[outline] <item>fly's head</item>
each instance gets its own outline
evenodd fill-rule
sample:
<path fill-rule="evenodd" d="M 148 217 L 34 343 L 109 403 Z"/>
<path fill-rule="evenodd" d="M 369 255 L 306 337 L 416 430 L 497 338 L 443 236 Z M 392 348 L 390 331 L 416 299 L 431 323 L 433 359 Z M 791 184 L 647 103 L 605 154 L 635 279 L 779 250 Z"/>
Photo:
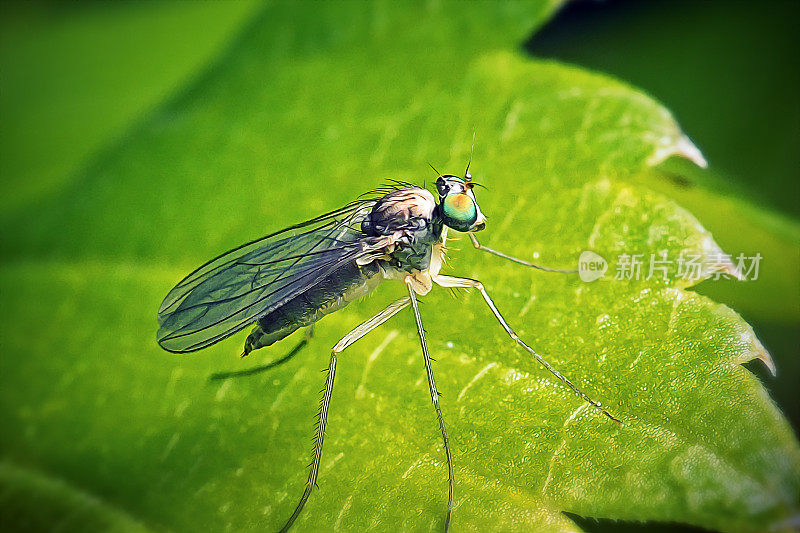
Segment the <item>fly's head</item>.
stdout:
<path fill-rule="evenodd" d="M 435 183 L 439 196 L 439 210 L 445 225 L 457 231 L 466 232 L 484 230 L 486 219 L 481 212 L 472 189 L 478 184 L 472 182 L 471 175 L 468 171 L 463 179 L 453 175 L 440 175 Z"/>

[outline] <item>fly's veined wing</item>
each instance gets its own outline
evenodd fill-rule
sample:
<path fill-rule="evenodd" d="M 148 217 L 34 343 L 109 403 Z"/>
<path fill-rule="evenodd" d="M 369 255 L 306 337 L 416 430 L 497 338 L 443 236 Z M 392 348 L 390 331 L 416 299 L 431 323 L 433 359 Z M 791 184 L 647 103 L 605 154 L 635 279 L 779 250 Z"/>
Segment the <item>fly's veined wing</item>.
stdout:
<path fill-rule="evenodd" d="M 361 221 L 369 213 L 374 201 L 361 199 L 340 209 L 243 245 L 208 262 L 190 274 L 169 292 L 158 311 L 159 329 L 157 337 L 159 343 L 164 349 L 174 352 L 191 352 L 211 345 L 239 331 L 321 281 L 328 274 L 348 263 L 376 250 L 375 239 L 360 232 Z"/>

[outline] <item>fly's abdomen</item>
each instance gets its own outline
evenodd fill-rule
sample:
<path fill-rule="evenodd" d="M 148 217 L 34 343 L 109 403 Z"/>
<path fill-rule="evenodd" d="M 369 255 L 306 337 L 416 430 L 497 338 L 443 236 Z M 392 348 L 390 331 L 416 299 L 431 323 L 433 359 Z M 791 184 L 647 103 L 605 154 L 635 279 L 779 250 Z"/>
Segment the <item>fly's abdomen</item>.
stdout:
<path fill-rule="evenodd" d="M 276 309 L 259 319 L 256 326 L 245 341 L 244 356 L 253 350 L 268 346 L 286 337 L 301 327 L 308 326 L 319 320 L 326 315 L 342 308 L 352 301 L 366 294 L 376 287 L 382 279 L 376 262 L 360 266 L 353 261 L 321 279 L 315 286 L 287 301 Z"/>

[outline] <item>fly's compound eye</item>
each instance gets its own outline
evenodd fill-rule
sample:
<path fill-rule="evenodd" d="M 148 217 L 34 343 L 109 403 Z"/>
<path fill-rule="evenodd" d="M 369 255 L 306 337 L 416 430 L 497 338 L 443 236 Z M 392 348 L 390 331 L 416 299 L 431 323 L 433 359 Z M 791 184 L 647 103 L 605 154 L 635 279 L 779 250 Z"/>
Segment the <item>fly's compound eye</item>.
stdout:
<path fill-rule="evenodd" d="M 461 193 L 447 195 L 442 202 L 442 206 L 445 224 L 450 227 L 458 231 L 468 231 L 477 220 L 477 209 L 475 204 L 468 194 Z"/>
<path fill-rule="evenodd" d="M 445 179 L 440 176 L 436 182 L 436 186 L 440 197 L 445 197 L 449 191 L 449 187 Z"/>

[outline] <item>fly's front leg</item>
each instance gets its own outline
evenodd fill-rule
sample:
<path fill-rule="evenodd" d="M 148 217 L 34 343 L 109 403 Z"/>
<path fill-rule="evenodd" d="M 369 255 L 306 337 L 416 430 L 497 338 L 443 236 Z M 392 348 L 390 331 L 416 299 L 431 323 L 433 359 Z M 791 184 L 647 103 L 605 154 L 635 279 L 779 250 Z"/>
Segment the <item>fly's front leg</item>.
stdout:
<path fill-rule="evenodd" d="M 433 278 L 435 283 L 443 287 L 452 288 L 470 288 L 477 289 L 496 318 L 508 335 L 523 348 L 534 356 L 536 360 L 584 400 L 593 406 L 607 417 L 621 425 L 622 422 L 603 408 L 600 404 L 592 399 L 569 380 L 551 365 L 540 355 L 523 341 L 513 330 L 505 320 L 488 294 L 481 282 L 473 279 L 439 275 Z"/>
<path fill-rule="evenodd" d="M 506 254 L 480 244 L 476 236 L 472 233 L 468 233 L 474 247 L 479 250 L 483 251 L 526 266 L 544 271 L 564 273 L 578 273 L 578 270 L 562 269 L 552 268 L 534 264 L 529 262 Z"/>
<path fill-rule="evenodd" d="M 432 401 L 434 405 L 444 444 L 448 467 L 449 488 L 448 507 L 445 524 L 445 532 L 448 530 L 451 517 L 452 509 L 454 485 L 454 479 L 452 459 L 448 438 L 443 418 L 439 404 L 439 394 L 437 390 L 434 378 L 423 326 L 414 289 L 410 281 L 406 281 L 409 293 L 409 298 L 413 309 L 424 358 Z"/>
<path fill-rule="evenodd" d="M 338 354 L 342 352 L 349 346 L 386 321 L 409 305 L 409 298 L 403 298 L 394 302 L 378 313 L 358 326 L 342 338 L 332 349 L 323 397 L 320 404 L 319 423 L 314 441 L 313 459 L 304 491 L 299 502 L 290 518 L 281 530 L 282 533 L 288 531 L 299 515 L 308 499 L 313 488 L 316 484 L 321 458 L 329 405 L 331 398 Z"/>

